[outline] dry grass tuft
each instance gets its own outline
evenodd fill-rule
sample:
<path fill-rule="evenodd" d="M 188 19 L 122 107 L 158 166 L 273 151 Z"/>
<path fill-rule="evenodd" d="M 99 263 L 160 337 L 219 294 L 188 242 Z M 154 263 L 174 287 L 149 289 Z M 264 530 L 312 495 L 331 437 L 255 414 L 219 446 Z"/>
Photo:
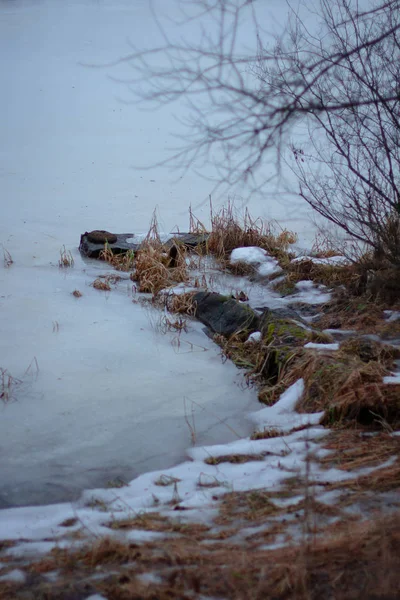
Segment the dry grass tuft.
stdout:
<path fill-rule="evenodd" d="M 63 246 L 60 250 L 59 267 L 62 268 L 68 268 L 73 266 L 74 264 L 74 260 L 71 252 L 66 250 L 65 246 Z"/>
<path fill-rule="evenodd" d="M 306 280 L 311 280 L 316 283 L 325 285 L 329 287 L 343 285 L 351 289 L 356 289 L 359 284 L 361 276 L 357 266 L 353 265 L 333 265 L 317 264 L 311 260 L 303 260 L 296 262 L 290 262 L 286 267 L 286 285 L 293 285 L 299 281 Z"/>
<path fill-rule="evenodd" d="M 14 262 L 11 255 L 9 251 L 3 247 L 3 263 L 5 268 L 9 268 Z"/>
<path fill-rule="evenodd" d="M 224 455 L 215 457 L 211 456 L 204 460 L 205 463 L 211 465 L 217 465 L 225 462 L 236 464 L 240 464 L 253 461 L 262 461 L 266 458 L 264 454 L 232 454 L 230 455 Z"/>
<path fill-rule="evenodd" d="M 170 313 L 186 314 L 191 316 L 195 315 L 196 307 L 193 297 L 195 295 L 191 292 L 188 293 L 180 294 L 171 294 L 166 296 L 165 301 L 165 305 Z"/>
<path fill-rule="evenodd" d="M 75 298 L 79 298 L 82 297 L 82 293 L 78 290 L 77 289 L 73 291 L 72 294 Z"/>
<path fill-rule="evenodd" d="M 97 278 L 92 284 L 93 287 L 98 290 L 105 291 L 110 291 L 111 289 L 111 287 L 109 281 L 106 279 L 102 280 L 101 278 Z"/>
<path fill-rule="evenodd" d="M 0 399 L 5 404 L 15 399 L 14 394 L 16 389 L 22 382 L 22 381 L 12 376 L 7 369 L 0 368 Z"/>
<path fill-rule="evenodd" d="M 148 243 L 144 243 L 137 255 L 136 262 L 136 269 L 133 277 L 139 284 L 139 291 L 155 295 L 161 290 L 178 283 L 185 282 L 189 280 L 186 263 L 184 257 L 184 248 L 178 247 L 174 268 L 169 268 L 170 258 L 161 245 L 156 245 Z"/>
<path fill-rule="evenodd" d="M 272 255 L 284 262 L 289 262 L 287 251 L 290 243 L 293 243 L 296 239 L 295 233 L 284 230 L 278 235 L 274 234 L 271 224 L 265 222 L 260 219 L 254 219 L 246 208 L 243 216 L 238 215 L 234 208 L 233 203 L 229 202 L 227 206 L 223 207 L 218 213 L 211 215 L 212 230 L 208 242 L 208 251 L 215 255 L 220 261 L 228 261 L 230 254 L 235 248 L 242 247 L 256 246 L 264 249 Z"/>
<path fill-rule="evenodd" d="M 135 260 L 135 254 L 133 250 L 128 250 L 127 252 L 116 254 L 112 251 L 107 241 L 104 245 L 104 249 L 100 252 L 99 257 L 100 259 L 105 261 L 112 265 L 116 270 L 125 271 L 130 271 L 134 268 Z"/>
<path fill-rule="evenodd" d="M 272 438 L 280 437 L 283 435 L 282 430 L 272 427 L 263 427 L 265 428 L 261 431 L 255 431 L 250 437 L 251 440 L 269 439 Z"/>

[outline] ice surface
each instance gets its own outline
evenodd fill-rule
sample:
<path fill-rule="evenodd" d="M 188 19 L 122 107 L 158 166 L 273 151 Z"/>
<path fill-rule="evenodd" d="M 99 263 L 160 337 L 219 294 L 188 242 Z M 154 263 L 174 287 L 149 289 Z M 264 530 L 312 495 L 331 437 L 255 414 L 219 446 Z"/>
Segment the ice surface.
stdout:
<path fill-rule="evenodd" d="M 103 486 L 119 477 L 126 481 L 150 469 L 166 469 L 182 459 L 191 436 L 187 424 L 188 413 L 195 425 L 197 444 L 223 443 L 250 432 L 244 414 L 258 406 L 255 391 L 240 389 L 241 378 L 232 364 L 221 365 L 217 350 L 195 323 L 180 339 L 179 347 L 171 334 L 163 337 L 153 331 L 158 316 L 132 303 L 132 282 L 121 280 L 108 294 L 91 288 L 94 278 L 109 271 L 104 265 L 80 258 L 77 248 L 81 232 L 96 228 L 145 234 L 154 206 L 158 207 L 161 230 L 186 229 L 189 202 L 199 217 L 207 223 L 208 199 L 214 185 L 191 171 L 180 178 L 168 169 L 134 170 L 131 165 L 146 166 L 165 160 L 170 131 L 180 134 L 170 106 L 155 113 L 140 112 L 132 104 L 128 87 L 114 81 L 132 75 L 126 62 L 98 69 L 88 65 L 108 65 L 131 51 L 130 40 L 139 47 L 162 41 L 148 2 L 72 0 L 61 2 L 18 0 L 0 3 L 0 68 L 2 87 L 0 98 L 0 172 L 2 212 L 0 242 L 11 253 L 14 263 L 8 270 L 0 264 L 0 366 L 21 382 L 13 388 L 12 402 L 0 406 L 0 507 L 75 499 L 83 488 Z M 294 199 L 286 204 L 280 201 L 249 200 L 247 207 L 257 216 L 274 218 L 290 226 Z M 312 238 L 307 206 L 300 201 L 296 210 L 296 230 L 308 241 Z M 59 250 L 64 245 L 74 255 L 75 265 L 71 270 L 58 268 Z M 258 286 L 251 295 L 254 302 L 279 301 L 277 295 Z M 84 294 L 79 300 L 70 294 L 77 288 Z M 227 199 L 215 197 L 215 209 Z M 168 15 L 174 17 L 174 5 L 171 1 Z"/>

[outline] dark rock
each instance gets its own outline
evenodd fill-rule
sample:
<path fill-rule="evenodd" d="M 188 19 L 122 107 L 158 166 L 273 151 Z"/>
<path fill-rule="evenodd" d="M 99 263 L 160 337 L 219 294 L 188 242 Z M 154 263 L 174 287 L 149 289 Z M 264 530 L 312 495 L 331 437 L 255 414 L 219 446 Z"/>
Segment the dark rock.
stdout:
<path fill-rule="evenodd" d="M 125 253 L 130 250 L 137 251 L 141 245 L 128 242 L 126 241 L 134 235 L 131 233 L 126 233 L 124 234 L 113 234 L 116 238 L 115 242 L 108 241 L 109 247 L 114 254 L 120 254 Z M 102 250 L 104 250 L 104 242 L 94 242 L 89 240 L 89 235 L 86 231 L 81 237 L 79 249 L 82 254 L 90 258 L 98 258 Z"/>
<path fill-rule="evenodd" d="M 196 304 L 196 309 L 195 316 L 215 333 L 221 334 L 228 337 L 240 331 L 245 331 L 249 333 L 259 330 L 260 320 L 258 316 L 250 307 L 231 298 L 217 293 L 209 292 L 199 292 L 194 295 L 193 299 Z"/>
<path fill-rule="evenodd" d="M 132 233 L 113 234 L 109 232 L 101 230 L 95 230 L 91 232 L 86 232 L 81 236 L 79 248 L 80 252 L 85 256 L 91 258 L 98 258 L 103 248 L 107 240 L 110 250 L 115 254 L 123 254 L 131 250 L 135 252 L 140 248 L 141 244 L 134 243 L 126 241 L 133 236 Z M 165 249 L 169 254 L 171 258 L 171 266 L 174 266 L 177 253 L 177 246 L 182 245 L 188 248 L 193 248 L 206 244 L 209 234 L 174 233 L 163 245 Z"/>
<path fill-rule="evenodd" d="M 104 230 L 93 230 L 93 231 L 85 233 L 89 242 L 103 244 L 107 242 L 111 244 L 117 242 L 117 235 Z"/>

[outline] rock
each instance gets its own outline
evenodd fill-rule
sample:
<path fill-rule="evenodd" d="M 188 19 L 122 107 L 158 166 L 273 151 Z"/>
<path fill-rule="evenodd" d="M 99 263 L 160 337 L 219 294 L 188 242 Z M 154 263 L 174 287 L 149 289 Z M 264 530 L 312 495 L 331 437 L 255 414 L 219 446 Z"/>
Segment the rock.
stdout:
<path fill-rule="evenodd" d="M 91 258 L 98 258 L 102 250 L 104 250 L 104 245 L 107 241 L 109 247 L 113 254 L 124 254 L 130 250 L 136 252 L 141 246 L 141 244 L 129 242 L 129 239 L 134 237 L 133 233 L 114 234 L 103 230 L 95 230 L 81 235 L 79 250 L 85 256 Z M 175 233 L 162 245 L 169 254 L 171 258 L 171 266 L 174 266 L 174 262 L 177 254 L 177 246 L 182 245 L 189 248 L 193 248 L 206 244 L 209 234 Z"/>
<path fill-rule="evenodd" d="M 228 337 L 241 331 L 245 331 L 249 333 L 259 330 L 260 321 L 259 317 L 250 307 L 231 298 L 217 293 L 209 292 L 198 292 L 192 297 L 196 304 L 195 316 L 215 333 Z"/>
<path fill-rule="evenodd" d="M 81 236 L 79 249 L 82 254 L 90 258 L 99 258 L 100 253 L 104 248 L 105 241 L 91 241 L 91 239 L 96 239 L 98 240 L 100 236 L 96 238 L 96 236 L 93 238 L 93 232 L 86 232 Z M 137 251 L 141 245 L 128 242 L 126 240 L 133 237 L 133 233 L 125 233 L 123 234 L 111 234 L 115 240 L 114 242 L 108 241 L 108 245 L 113 254 L 123 254 L 130 250 Z M 103 233 L 108 234 L 108 231 Z M 103 239 L 107 238 L 105 235 Z"/>
<path fill-rule="evenodd" d="M 117 235 L 116 235 L 104 230 L 93 230 L 93 231 L 85 233 L 89 242 L 103 244 L 107 242 L 111 244 L 117 242 Z"/>

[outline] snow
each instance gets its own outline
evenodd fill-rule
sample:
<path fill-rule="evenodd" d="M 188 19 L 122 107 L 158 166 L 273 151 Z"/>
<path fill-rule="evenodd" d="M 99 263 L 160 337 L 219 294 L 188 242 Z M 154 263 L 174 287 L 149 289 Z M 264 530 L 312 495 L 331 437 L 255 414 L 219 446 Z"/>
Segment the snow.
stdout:
<path fill-rule="evenodd" d="M 383 311 L 388 322 L 396 322 L 396 321 L 400 320 L 400 311 L 384 310 L 386 311 Z"/>
<path fill-rule="evenodd" d="M 396 374 L 394 374 L 390 376 L 386 376 L 383 378 L 383 382 L 386 384 L 393 384 L 400 385 L 400 373 Z"/>
<path fill-rule="evenodd" d="M 326 258 L 317 258 L 312 256 L 302 255 L 304 256 L 299 256 L 293 259 L 291 262 L 294 263 L 305 261 L 310 261 L 315 264 L 335 266 L 344 266 L 349 265 L 351 261 L 345 257 L 340 255 Z"/>
<path fill-rule="evenodd" d="M 325 343 L 327 344 L 310 342 L 306 344 L 305 343 L 304 348 L 311 349 L 315 349 L 321 351 L 335 351 L 339 349 L 339 344 L 337 343 Z"/>
<path fill-rule="evenodd" d="M 263 277 L 267 277 L 274 274 L 283 271 L 279 265 L 277 260 L 269 255 L 265 250 L 259 247 L 240 247 L 233 250 L 230 257 L 230 263 L 233 264 L 244 263 L 255 267 L 259 275 Z"/>
<path fill-rule="evenodd" d="M 260 331 L 256 331 L 249 335 L 248 340 L 247 338 L 246 343 L 254 343 L 259 342 L 262 338 L 262 334 Z"/>
<path fill-rule="evenodd" d="M 296 283 L 295 288 L 299 291 L 283 299 L 288 304 L 295 302 L 301 302 L 313 305 L 322 304 L 329 302 L 331 298 L 331 294 L 327 290 L 325 286 L 315 284 L 309 280 L 302 280 Z"/>
<path fill-rule="evenodd" d="M 295 407 L 301 398 L 304 391 L 304 381 L 300 379 L 287 389 L 281 397 L 279 401 L 271 407 L 267 407 L 250 415 L 251 420 L 260 428 L 266 427 L 279 429 L 283 432 L 287 432 L 294 428 L 305 425 L 318 424 L 324 413 L 322 412 L 310 414 L 302 414 L 294 412 Z"/>
<path fill-rule="evenodd" d="M 11 582 L 16 583 L 24 583 L 26 578 L 24 572 L 19 569 L 13 569 L 4 575 L 0 576 L 0 582 L 3 581 Z"/>

